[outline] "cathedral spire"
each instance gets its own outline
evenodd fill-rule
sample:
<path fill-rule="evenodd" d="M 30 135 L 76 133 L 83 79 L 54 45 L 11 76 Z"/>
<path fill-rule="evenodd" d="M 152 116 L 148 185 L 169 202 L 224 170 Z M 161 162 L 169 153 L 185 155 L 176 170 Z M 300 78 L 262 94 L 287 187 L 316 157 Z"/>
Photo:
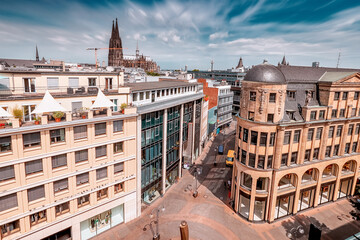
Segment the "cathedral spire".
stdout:
<path fill-rule="evenodd" d="M 118 21 L 116 17 L 116 24 L 115 35 L 116 33 L 115 37 L 120 38 L 119 33 L 118 25 Z"/>
<path fill-rule="evenodd" d="M 112 29 L 111 38 L 115 37 L 114 36 L 114 32 L 115 30 L 114 27 L 114 21 L 113 19 L 112 25 Z"/>
<path fill-rule="evenodd" d="M 39 61 L 39 57 L 37 44 L 36 46 L 36 61 Z"/>

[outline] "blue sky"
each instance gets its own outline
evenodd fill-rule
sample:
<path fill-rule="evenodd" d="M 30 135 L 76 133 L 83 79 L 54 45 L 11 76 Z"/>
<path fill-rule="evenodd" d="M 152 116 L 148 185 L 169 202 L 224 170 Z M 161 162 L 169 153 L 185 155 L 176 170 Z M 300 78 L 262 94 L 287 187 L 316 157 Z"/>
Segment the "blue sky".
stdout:
<path fill-rule="evenodd" d="M 46 0 L 32 1 L 2 0 L 0 7 L 0 58 L 18 58 L 31 59 L 35 57 L 35 44 L 39 46 L 39 54 L 47 59 L 59 59 L 68 62 L 95 62 L 94 53 L 85 49 L 89 47 L 107 47 L 111 31 L 112 20 L 118 17 L 120 32 L 125 54 L 134 54 L 137 40 L 141 52 L 147 56 L 151 56 L 164 69 L 178 69 L 187 65 L 191 68 L 209 69 L 211 59 L 213 59 L 215 69 L 228 69 L 236 66 L 241 55 L 246 66 L 256 65 L 266 59 L 273 64 L 278 64 L 284 54 L 291 65 L 310 66 L 313 61 L 319 61 L 321 66 L 336 67 L 338 55 L 341 50 L 340 67 L 360 68 L 360 1 L 350 0 L 279 0 L 275 1 L 263 0 L 239 0 L 235 1 L 215 0 L 181 1 L 177 0 L 147 1 L 84 1 Z M 107 50 L 99 51 L 98 61 L 107 61 Z"/>

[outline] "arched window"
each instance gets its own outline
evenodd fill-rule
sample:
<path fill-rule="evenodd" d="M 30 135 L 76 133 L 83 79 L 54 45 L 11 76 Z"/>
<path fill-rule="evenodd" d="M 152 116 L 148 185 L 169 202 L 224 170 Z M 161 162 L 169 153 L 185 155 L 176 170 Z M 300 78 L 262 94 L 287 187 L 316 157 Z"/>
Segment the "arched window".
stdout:
<path fill-rule="evenodd" d="M 334 164 L 330 164 L 332 165 L 329 165 L 324 169 L 322 174 L 322 178 L 335 177 L 337 176 L 337 166 Z"/>
<path fill-rule="evenodd" d="M 291 188 L 296 187 L 296 183 L 297 177 L 296 175 L 292 173 L 293 174 L 287 174 L 281 178 L 278 184 L 278 189 L 280 189 Z"/>
<path fill-rule="evenodd" d="M 309 169 L 303 174 L 301 182 L 302 184 L 306 183 L 310 183 L 315 182 L 318 180 L 318 170 L 313 168 L 312 168 L 310 169 Z"/>
<path fill-rule="evenodd" d="M 351 161 L 346 162 L 343 166 L 341 173 L 343 175 L 349 174 L 353 174 L 355 172 L 356 166 L 356 162 L 353 160 L 349 160 Z"/>

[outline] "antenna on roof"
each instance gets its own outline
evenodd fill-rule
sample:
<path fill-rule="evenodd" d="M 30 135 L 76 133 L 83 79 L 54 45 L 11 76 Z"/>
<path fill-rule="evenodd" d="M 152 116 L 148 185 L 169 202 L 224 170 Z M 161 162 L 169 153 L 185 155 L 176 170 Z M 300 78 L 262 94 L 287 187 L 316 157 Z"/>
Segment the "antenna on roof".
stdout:
<path fill-rule="evenodd" d="M 338 55 L 337 65 L 336 68 L 340 67 L 339 66 L 341 54 L 341 48 Z"/>

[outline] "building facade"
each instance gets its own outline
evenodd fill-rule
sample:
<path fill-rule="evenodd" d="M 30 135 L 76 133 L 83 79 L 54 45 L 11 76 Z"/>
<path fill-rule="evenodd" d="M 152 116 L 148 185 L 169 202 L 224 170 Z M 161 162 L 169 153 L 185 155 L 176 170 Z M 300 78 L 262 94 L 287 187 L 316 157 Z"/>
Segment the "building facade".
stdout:
<path fill-rule="evenodd" d="M 119 106 L 123 103 L 128 103 L 129 88 L 123 87 L 123 72 L 75 72 L 7 71 L 0 71 L 2 88 L 0 94 L 0 106 L 11 114 L 14 108 L 20 109 L 23 114 L 21 125 L 18 119 L 1 120 L 0 139 L 0 239 L 58 239 L 62 238 L 87 239 L 118 224 L 127 222 L 140 215 L 140 209 L 137 209 L 136 190 L 137 177 L 136 166 L 136 138 L 137 114 L 135 108 L 128 108 L 121 114 Z M 55 122 L 50 114 L 35 115 L 31 113 L 40 103 L 47 89 L 53 96 L 67 111 L 60 122 Z M 99 87 L 114 104 L 113 108 L 89 110 L 95 99 Z M 40 121 L 39 125 L 34 121 Z"/>
<path fill-rule="evenodd" d="M 247 73 L 242 84 L 240 104 L 240 112 L 237 118 L 237 126 L 235 148 L 237 152 L 233 170 L 231 196 L 234 201 L 235 211 L 245 219 L 256 222 L 263 221 L 272 222 L 283 217 L 342 198 L 353 195 L 356 183 L 360 175 L 360 157 L 359 153 L 360 121 L 359 97 L 360 91 L 360 74 L 352 69 L 339 69 L 300 67 L 286 65 L 277 67 L 265 63 L 254 67 Z"/>
<path fill-rule="evenodd" d="M 137 138 L 138 160 L 138 174 L 141 175 L 141 182 L 138 178 L 138 188 L 142 190 L 139 195 L 142 200 L 138 202 L 139 207 L 143 203 L 150 204 L 160 196 L 164 194 L 169 187 L 182 176 L 182 166 L 191 164 L 201 152 L 206 140 L 207 124 L 207 104 L 203 99 L 204 96 L 199 84 L 179 81 L 162 81 L 160 82 L 149 82 L 138 84 L 126 84 L 131 90 L 131 100 L 133 105 L 137 107 L 138 134 Z"/>

